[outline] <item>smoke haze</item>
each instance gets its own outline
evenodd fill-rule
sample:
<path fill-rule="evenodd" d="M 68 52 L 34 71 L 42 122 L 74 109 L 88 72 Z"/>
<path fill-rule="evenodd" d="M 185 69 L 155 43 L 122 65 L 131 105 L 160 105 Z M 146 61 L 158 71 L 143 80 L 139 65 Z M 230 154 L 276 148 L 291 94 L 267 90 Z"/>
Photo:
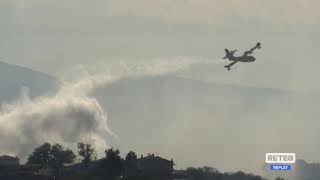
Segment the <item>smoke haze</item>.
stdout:
<path fill-rule="evenodd" d="M 58 142 L 68 147 L 75 148 L 76 142 L 82 141 L 92 143 L 100 154 L 108 145 L 108 138 L 117 138 L 116 134 L 111 131 L 107 124 L 107 114 L 103 109 L 97 99 L 90 94 L 95 88 L 107 85 L 121 79 L 133 77 L 137 78 L 145 76 L 158 76 L 176 72 L 190 67 L 191 65 L 199 63 L 217 63 L 213 61 L 201 59 L 174 58 L 172 59 L 162 59 L 152 60 L 146 63 L 143 62 L 130 64 L 126 63 L 115 63 L 111 65 L 100 64 L 86 68 L 84 66 L 76 68 L 67 74 L 62 78 L 62 82 L 56 93 L 49 95 L 30 99 L 28 95 L 28 91 L 24 90 L 20 99 L 15 102 L 8 104 L 4 104 L 0 113 L 0 122 L 2 125 L 0 128 L 0 135 L 2 139 L 0 143 L 1 151 L 3 153 L 14 155 L 18 155 L 23 158 L 36 146 L 46 142 Z"/>

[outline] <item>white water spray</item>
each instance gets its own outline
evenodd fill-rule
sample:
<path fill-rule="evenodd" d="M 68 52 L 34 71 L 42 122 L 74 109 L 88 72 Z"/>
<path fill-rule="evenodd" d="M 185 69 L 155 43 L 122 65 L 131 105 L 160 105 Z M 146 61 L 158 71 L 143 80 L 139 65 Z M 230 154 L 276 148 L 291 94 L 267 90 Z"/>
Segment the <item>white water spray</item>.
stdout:
<path fill-rule="evenodd" d="M 109 136 L 117 137 L 110 129 L 107 124 L 107 115 L 103 110 L 96 98 L 90 95 L 95 88 L 101 87 L 122 79 L 129 78 L 138 78 L 146 76 L 155 76 L 164 75 L 187 69 L 193 65 L 201 63 L 217 63 L 217 61 L 198 59 L 177 58 L 173 59 L 159 59 L 138 63 L 126 63 L 100 64 L 87 68 L 81 67 L 71 73 L 73 77 L 69 81 L 63 80 L 60 89 L 53 95 L 40 97 L 30 100 L 25 93 L 22 99 L 14 103 L 3 106 L 0 115 L 0 135 L 1 139 L 0 143 L 1 153 L 16 155 L 24 157 L 34 148 L 44 142 L 57 142 L 72 148 L 77 142 L 81 141 L 88 142 L 94 145 L 98 152 L 103 152 L 107 145 L 107 140 Z"/>

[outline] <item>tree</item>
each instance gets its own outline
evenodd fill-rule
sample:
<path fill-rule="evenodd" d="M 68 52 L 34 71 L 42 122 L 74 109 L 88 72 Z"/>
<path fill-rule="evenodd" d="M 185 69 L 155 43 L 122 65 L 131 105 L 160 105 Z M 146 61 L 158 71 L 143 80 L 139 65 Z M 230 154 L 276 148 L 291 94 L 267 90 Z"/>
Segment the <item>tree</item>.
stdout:
<path fill-rule="evenodd" d="M 95 157 L 95 151 L 93 147 L 89 144 L 86 144 L 82 142 L 79 142 L 77 146 L 78 148 L 78 152 L 79 156 L 83 157 L 82 158 L 82 162 L 84 166 L 87 166 L 89 162 L 91 162 Z"/>
<path fill-rule="evenodd" d="M 27 164 L 40 164 L 44 166 L 50 165 L 49 164 L 49 162 L 51 158 L 51 144 L 47 143 L 44 143 L 44 144 L 36 148 L 29 156 L 27 162 Z"/>
<path fill-rule="evenodd" d="M 123 169 L 123 161 L 121 157 L 120 156 L 120 151 L 117 149 L 115 150 L 112 148 L 105 150 L 106 156 L 106 157 L 104 161 L 104 165 L 107 171 L 107 174 L 113 179 L 114 179 L 119 176 L 120 176 Z"/>
<path fill-rule="evenodd" d="M 137 163 L 137 156 L 135 152 L 132 151 L 128 152 L 128 153 L 125 158 L 125 161 L 128 163 L 133 163 L 133 164 Z"/>
<path fill-rule="evenodd" d="M 44 144 L 38 147 L 29 155 L 28 159 L 27 164 L 39 164 L 45 166 L 49 166 L 54 168 L 57 170 L 61 168 L 64 162 L 65 163 L 71 163 L 75 161 L 76 157 L 76 156 L 72 151 L 68 149 L 64 150 L 64 149 L 60 144 L 56 144 L 52 146 L 50 143 L 44 143 Z"/>
<path fill-rule="evenodd" d="M 57 169 L 61 168 L 63 165 L 63 163 L 71 163 L 75 161 L 76 157 L 76 155 L 71 151 L 73 150 L 68 149 L 64 150 L 64 149 L 60 144 L 56 144 L 51 147 L 51 153 L 50 151 L 52 158 L 51 156 L 51 161 L 49 163 L 51 166 Z"/>
<path fill-rule="evenodd" d="M 138 159 L 136 153 L 132 151 L 128 152 L 128 153 L 125 158 L 124 164 L 125 176 L 129 177 L 134 176 L 136 176 L 138 174 L 137 169 L 137 165 Z"/>
<path fill-rule="evenodd" d="M 202 168 L 198 168 L 190 167 L 188 168 L 187 168 L 185 172 L 188 178 L 188 179 L 195 180 L 205 180 L 206 178 L 206 176 Z"/>

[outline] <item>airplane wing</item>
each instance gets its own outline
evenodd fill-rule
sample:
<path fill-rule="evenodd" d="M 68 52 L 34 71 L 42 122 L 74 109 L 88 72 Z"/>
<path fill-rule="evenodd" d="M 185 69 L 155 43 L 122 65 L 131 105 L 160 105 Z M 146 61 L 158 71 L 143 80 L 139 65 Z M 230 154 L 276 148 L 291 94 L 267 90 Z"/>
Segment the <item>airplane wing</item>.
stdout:
<path fill-rule="evenodd" d="M 227 68 L 227 70 L 231 70 L 231 68 L 229 68 L 238 62 L 239 61 L 233 61 L 233 62 L 223 67 Z"/>
<path fill-rule="evenodd" d="M 254 53 L 252 52 L 256 49 L 261 49 L 261 44 L 259 41 L 254 47 L 249 50 L 244 52 L 244 56 L 246 56 L 252 54 Z"/>
<path fill-rule="evenodd" d="M 236 50 L 232 50 L 231 53 L 233 56 L 234 54 L 234 53 L 238 50 L 234 49 Z"/>

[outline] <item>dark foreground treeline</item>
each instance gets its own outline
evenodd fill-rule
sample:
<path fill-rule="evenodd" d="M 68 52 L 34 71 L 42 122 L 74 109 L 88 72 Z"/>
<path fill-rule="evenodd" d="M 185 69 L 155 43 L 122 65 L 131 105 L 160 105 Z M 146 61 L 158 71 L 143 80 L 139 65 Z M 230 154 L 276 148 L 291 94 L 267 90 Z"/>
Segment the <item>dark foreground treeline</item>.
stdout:
<path fill-rule="evenodd" d="M 198 168 L 190 167 L 185 170 L 183 170 L 181 171 L 183 175 L 182 177 L 176 177 L 179 178 L 191 180 L 263 180 L 263 178 L 262 177 L 250 174 L 247 174 L 243 172 L 229 173 L 222 173 L 210 167 L 204 166 L 205 167 Z"/>
<path fill-rule="evenodd" d="M 231 173 L 222 173 L 215 169 L 210 167 L 195 168 L 191 167 L 184 170 L 174 170 L 174 164 L 173 160 L 169 160 L 150 154 L 144 157 L 142 156 L 138 158 L 135 152 L 130 151 L 124 158 L 120 156 L 119 150 L 111 148 L 105 150 L 105 156 L 101 159 L 96 159 L 95 149 L 90 144 L 78 143 L 78 149 L 77 156 L 72 150 L 63 148 L 60 144 L 53 144 L 45 143 L 37 148 L 28 156 L 27 164 L 7 167 L 4 166 L 0 167 L 0 180 L 4 179 L 5 180 L 52 180 L 50 179 L 59 180 L 167 180 L 182 179 L 189 180 L 262 180 L 261 176 L 258 176 L 241 172 Z"/>

